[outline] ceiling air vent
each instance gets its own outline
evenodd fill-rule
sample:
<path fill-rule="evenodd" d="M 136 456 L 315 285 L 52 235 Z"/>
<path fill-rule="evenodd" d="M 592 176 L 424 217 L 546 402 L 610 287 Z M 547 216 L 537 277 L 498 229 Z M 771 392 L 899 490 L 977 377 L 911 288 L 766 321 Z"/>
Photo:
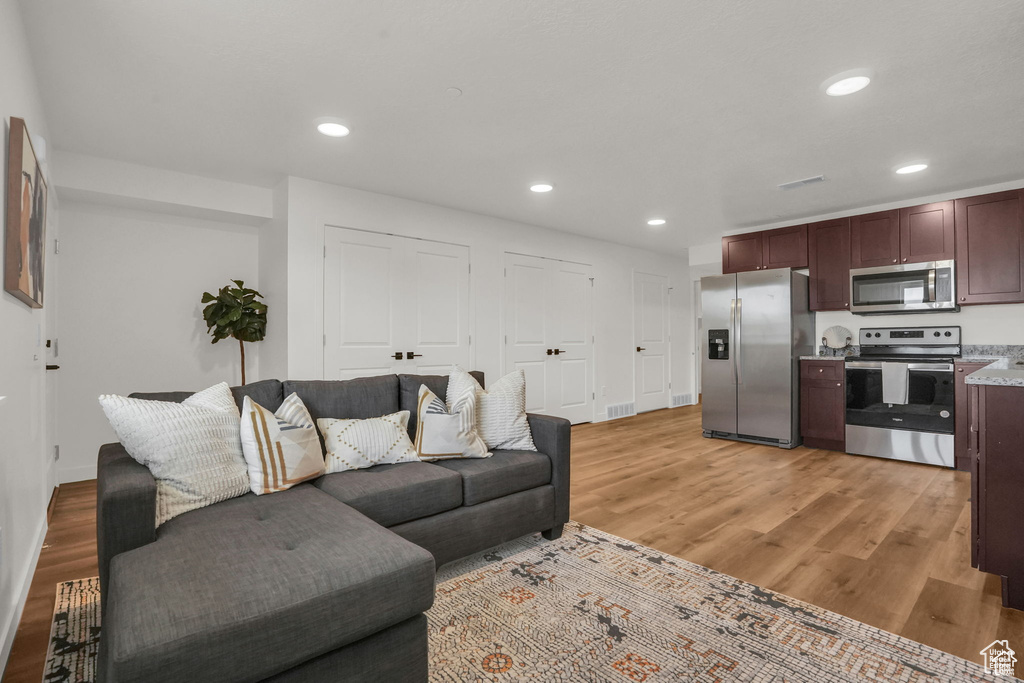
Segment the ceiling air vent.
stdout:
<path fill-rule="evenodd" d="M 790 190 L 799 188 L 804 186 L 826 181 L 824 174 L 816 176 L 794 181 L 789 182 L 778 185 L 779 189 L 784 190 Z"/>

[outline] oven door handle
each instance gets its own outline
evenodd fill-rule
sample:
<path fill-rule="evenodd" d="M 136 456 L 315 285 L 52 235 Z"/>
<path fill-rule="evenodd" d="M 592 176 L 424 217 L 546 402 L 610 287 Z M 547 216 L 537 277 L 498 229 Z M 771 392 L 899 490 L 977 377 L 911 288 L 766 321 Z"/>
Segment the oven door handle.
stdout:
<path fill-rule="evenodd" d="M 952 364 L 926 363 L 910 363 L 907 370 L 923 370 L 953 372 L 954 368 Z M 882 366 L 882 362 L 857 361 L 847 361 L 845 364 L 847 368 L 868 369 L 874 369 L 881 370 Z M 898 363 L 900 361 L 889 361 Z"/>

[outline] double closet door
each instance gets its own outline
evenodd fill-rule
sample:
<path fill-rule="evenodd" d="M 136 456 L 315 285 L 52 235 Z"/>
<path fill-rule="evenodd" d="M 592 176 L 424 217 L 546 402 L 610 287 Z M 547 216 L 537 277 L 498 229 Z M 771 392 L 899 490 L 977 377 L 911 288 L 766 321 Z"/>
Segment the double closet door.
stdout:
<path fill-rule="evenodd" d="M 593 282 L 591 275 L 591 266 L 587 265 L 510 253 L 505 254 L 505 372 L 520 368 L 526 374 L 527 411 L 563 417 L 575 424 L 593 420 L 593 340 L 591 303 Z"/>
<path fill-rule="evenodd" d="M 324 379 L 343 379 L 397 373 L 424 374 L 447 374 L 454 363 L 471 371 L 469 299 L 469 249 L 465 246 L 327 226 L 325 230 L 324 271 Z"/>

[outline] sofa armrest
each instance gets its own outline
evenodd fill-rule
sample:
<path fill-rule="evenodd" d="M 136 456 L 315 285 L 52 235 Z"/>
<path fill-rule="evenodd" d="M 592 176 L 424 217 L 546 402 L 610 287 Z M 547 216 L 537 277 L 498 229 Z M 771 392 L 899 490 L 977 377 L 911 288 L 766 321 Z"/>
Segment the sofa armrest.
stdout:
<path fill-rule="evenodd" d="M 148 468 L 132 459 L 120 443 L 101 445 L 98 456 L 97 479 L 97 547 L 101 593 L 105 598 L 108 581 L 110 561 L 116 555 L 153 542 L 156 537 L 156 482 Z"/>
<path fill-rule="evenodd" d="M 570 481 L 570 456 L 571 424 L 567 419 L 537 414 L 528 414 L 527 416 L 533 439 L 538 451 L 547 455 L 551 460 L 552 468 L 551 483 L 555 489 L 555 524 L 560 525 L 569 521 Z"/>

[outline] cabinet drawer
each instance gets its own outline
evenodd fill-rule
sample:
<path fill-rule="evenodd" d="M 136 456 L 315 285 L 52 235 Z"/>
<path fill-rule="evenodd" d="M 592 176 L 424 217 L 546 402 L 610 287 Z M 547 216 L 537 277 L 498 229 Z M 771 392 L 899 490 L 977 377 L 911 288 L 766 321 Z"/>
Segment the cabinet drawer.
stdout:
<path fill-rule="evenodd" d="M 804 361 L 801 361 L 801 378 L 806 379 L 824 379 L 844 381 L 844 362 L 840 360 Z"/>

